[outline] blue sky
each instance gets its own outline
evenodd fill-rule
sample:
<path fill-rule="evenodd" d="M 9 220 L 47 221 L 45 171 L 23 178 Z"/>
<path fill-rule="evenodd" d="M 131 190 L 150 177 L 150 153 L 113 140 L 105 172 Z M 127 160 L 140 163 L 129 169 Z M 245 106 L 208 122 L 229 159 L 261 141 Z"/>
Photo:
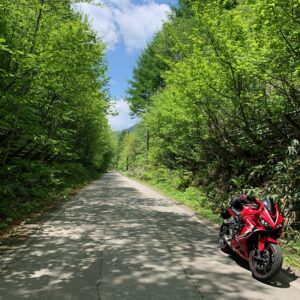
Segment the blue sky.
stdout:
<path fill-rule="evenodd" d="M 146 45 L 152 38 L 155 32 L 159 30 L 170 12 L 170 6 L 177 5 L 177 0 L 96 0 L 96 2 L 103 3 L 102 7 L 97 7 L 87 4 L 80 4 L 76 6 L 85 14 L 89 16 L 90 22 L 99 37 L 107 43 L 108 47 L 107 52 L 108 69 L 110 80 L 110 92 L 115 104 L 112 109 L 120 114 L 116 117 L 110 116 L 108 118 L 112 128 L 117 131 L 130 127 L 139 120 L 130 118 L 128 105 L 125 100 L 126 92 L 128 85 L 128 79 L 132 79 L 132 71 L 139 55 Z"/>

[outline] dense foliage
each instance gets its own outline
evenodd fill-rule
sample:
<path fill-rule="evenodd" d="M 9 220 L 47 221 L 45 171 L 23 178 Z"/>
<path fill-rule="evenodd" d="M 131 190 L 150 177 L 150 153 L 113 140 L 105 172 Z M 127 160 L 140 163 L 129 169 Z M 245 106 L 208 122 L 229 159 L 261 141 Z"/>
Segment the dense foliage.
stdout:
<path fill-rule="evenodd" d="M 175 187 L 184 190 L 189 188 L 198 187 L 205 191 L 210 206 L 215 210 L 226 202 L 230 194 L 246 189 L 255 189 L 260 196 L 264 192 L 276 195 L 286 207 L 292 204 L 300 212 L 300 165 L 299 150 L 300 130 L 300 5 L 298 0 L 281 1 L 277 0 L 212 0 L 208 1 L 182 0 L 167 24 L 143 53 L 135 70 L 128 97 L 133 113 L 144 119 L 135 137 L 120 140 L 124 152 L 120 156 L 120 168 L 124 169 L 124 156 L 129 159 L 129 170 L 144 178 L 151 176 L 159 181 L 172 181 Z M 146 130 L 150 131 L 150 154 L 148 164 L 145 159 L 145 141 L 144 137 Z M 140 93 L 140 85 L 147 86 L 147 93 Z M 133 138 L 137 146 L 131 147 Z"/>
<path fill-rule="evenodd" d="M 0 7 L 0 223 L 3 228 L 15 219 L 37 207 L 54 193 L 77 184 L 90 177 L 91 170 L 105 170 L 109 164 L 111 153 L 111 133 L 107 123 L 106 114 L 108 104 L 106 88 L 106 64 L 104 56 L 104 44 L 100 41 L 80 14 L 73 10 L 71 0 L 1 0 Z"/>

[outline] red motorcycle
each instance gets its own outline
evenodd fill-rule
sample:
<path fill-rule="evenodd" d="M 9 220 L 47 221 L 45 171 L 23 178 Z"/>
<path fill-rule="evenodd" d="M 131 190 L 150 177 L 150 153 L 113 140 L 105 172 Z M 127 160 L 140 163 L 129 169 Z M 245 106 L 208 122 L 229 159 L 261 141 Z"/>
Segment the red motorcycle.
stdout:
<path fill-rule="evenodd" d="M 273 199 L 267 197 L 261 200 L 253 198 L 246 204 L 241 205 L 243 209 L 239 210 L 231 205 L 225 210 L 221 214 L 224 220 L 220 230 L 220 248 L 226 253 L 230 253 L 232 250 L 244 259 L 248 261 L 252 273 L 255 278 L 262 281 L 267 281 L 277 274 L 281 268 L 283 259 L 281 251 L 277 241 L 281 234 L 284 220 L 279 211 L 278 205 L 274 203 Z"/>

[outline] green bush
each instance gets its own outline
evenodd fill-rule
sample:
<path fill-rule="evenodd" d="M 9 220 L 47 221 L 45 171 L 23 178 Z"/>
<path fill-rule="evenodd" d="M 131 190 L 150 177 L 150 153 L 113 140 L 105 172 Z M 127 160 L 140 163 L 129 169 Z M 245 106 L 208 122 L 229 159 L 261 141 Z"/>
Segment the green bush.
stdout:
<path fill-rule="evenodd" d="M 16 221 L 23 219 L 27 215 L 44 205 L 50 203 L 53 197 L 57 197 L 62 193 L 86 182 L 90 179 L 95 177 L 98 173 L 93 169 L 89 169 L 78 163 L 69 163 L 59 164 L 55 163 L 50 165 L 37 161 L 29 161 L 16 160 L 13 167 L 0 169 L 0 221 L 2 230 L 6 229 L 9 225 Z"/>

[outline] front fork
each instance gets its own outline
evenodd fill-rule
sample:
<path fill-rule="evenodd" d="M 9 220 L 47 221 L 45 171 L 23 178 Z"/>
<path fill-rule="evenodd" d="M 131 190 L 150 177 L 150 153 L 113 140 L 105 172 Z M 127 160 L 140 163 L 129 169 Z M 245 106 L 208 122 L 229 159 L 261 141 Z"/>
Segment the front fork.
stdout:
<path fill-rule="evenodd" d="M 265 249 L 267 243 L 278 244 L 278 241 L 274 239 L 269 236 L 261 236 L 261 234 L 259 234 L 258 237 L 258 246 L 257 248 L 259 253 L 263 252 Z"/>

